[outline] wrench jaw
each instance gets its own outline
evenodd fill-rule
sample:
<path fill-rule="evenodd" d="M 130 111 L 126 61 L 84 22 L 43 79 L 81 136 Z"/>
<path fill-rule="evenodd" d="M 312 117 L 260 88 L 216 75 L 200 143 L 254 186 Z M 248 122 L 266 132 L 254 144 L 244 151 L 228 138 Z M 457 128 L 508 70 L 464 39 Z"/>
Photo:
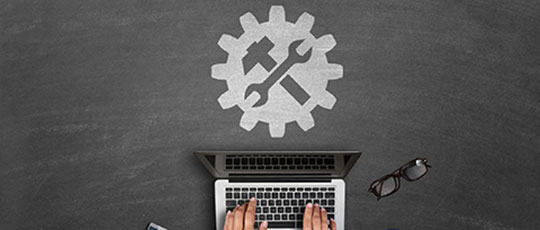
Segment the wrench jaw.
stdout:
<path fill-rule="evenodd" d="M 250 101 L 254 101 L 248 98 L 255 97 L 256 102 L 253 106 L 252 104 L 252 108 L 261 106 L 262 105 L 266 103 L 268 98 L 267 99 L 268 95 L 263 93 L 259 93 L 262 91 L 261 86 L 260 84 L 251 84 L 253 85 L 249 85 L 244 95 L 244 100 Z"/>
<path fill-rule="evenodd" d="M 289 56 L 293 55 L 298 57 L 298 58 L 296 61 L 295 59 L 295 63 L 304 63 L 308 61 L 311 57 L 312 51 L 312 47 L 310 47 L 308 51 L 306 51 L 304 55 L 300 55 L 297 51 L 297 48 L 305 41 L 304 39 L 300 39 L 293 42 L 289 45 Z"/>

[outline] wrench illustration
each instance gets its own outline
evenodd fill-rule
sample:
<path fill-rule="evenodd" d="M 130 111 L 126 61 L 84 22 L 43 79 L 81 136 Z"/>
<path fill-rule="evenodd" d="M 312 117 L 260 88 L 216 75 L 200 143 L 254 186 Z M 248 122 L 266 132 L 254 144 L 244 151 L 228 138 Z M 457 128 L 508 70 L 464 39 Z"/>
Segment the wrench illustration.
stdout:
<path fill-rule="evenodd" d="M 285 61 L 278 66 L 269 76 L 264 82 L 249 85 L 244 95 L 246 99 L 251 93 L 255 91 L 259 93 L 260 99 L 252 107 L 257 107 L 265 104 L 268 100 L 268 91 L 294 64 L 307 62 L 310 59 L 312 51 L 312 47 L 303 55 L 297 54 L 296 48 L 305 40 L 301 40 L 297 40 L 291 43 L 288 48 L 289 54 Z"/>

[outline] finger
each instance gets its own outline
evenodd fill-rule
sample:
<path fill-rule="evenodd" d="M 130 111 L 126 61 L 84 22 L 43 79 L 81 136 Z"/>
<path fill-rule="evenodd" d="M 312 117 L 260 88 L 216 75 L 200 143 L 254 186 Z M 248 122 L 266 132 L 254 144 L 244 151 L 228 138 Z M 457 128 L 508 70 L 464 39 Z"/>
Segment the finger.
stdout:
<path fill-rule="evenodd" d="M 250 200 L 249 204 L 248 204 L 246 212 L 245 211 L 244 224 L 245 230 L 253 230 L 254 228 L 256 204 L 257 202 L 255 198 L 253 196 Z"/>
<path fill-rule="evenodd" d="M 312 219 L 313 207 L 312 203 L 308 203 L 306 206 L 305 212 L 304 213 L 303 226 L 303 230 L 312 230 Z"/>
<path fill-rule="evenodd" d="M 319 204 L 315 204 L 313 209 L 312 224 L 312 229 L 315 230 L 321 230 L 321 221 L 320 208 Z"/>
<path fill-rule="evenodd" d="M 234 221 L 233 230 L 243 230 L 244 226 L 243 227 L 244 221 L 244 214 L 247 204 L 244 204 L 238 207 L 237 208 L 234 213 Z"/>
<path fill-rule="evenodd" d="M 331 230 L 337 230 L 337 225 L 334 219 L 332 218 L 330 221 Z"/>
<path fill-rule="evenodd" d="M 321 208 L 321 227 L 323 230 L 327 230 L 328 228 L 328 219 L 327 212 L 322 206 Z"/>
<path fill-rule="evenodd" d="M 259 230 L 267 230 L 268 224 L 268 223 L 269 222 L 265 221 L 261 223 L 259 227 Z"/>
<path fill-rule="evenodd" d="M 226 215 L 225 220 L 224 230 L 232 230 L 232 224 L 233 222 L 232 217 L 233 215 L 231 211 L 229 210 Z"/>

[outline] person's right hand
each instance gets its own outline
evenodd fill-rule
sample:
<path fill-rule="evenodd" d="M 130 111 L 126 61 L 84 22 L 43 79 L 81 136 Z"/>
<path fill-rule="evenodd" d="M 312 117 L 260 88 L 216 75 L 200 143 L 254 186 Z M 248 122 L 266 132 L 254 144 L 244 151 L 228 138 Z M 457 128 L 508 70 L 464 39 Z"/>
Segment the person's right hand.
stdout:
<path fill-rule="evenodd" d="M 321 207 L 317 204 L 314 205 L 310 203 L 308 203 L 305 210 L 303 222 L 303 230 L 328 230 L 328 219 L 326 210 L 322 207 Z M 330 219 L 330 228 L 331 230 L 335 230 L 337 229 L 336 222 L 332 219 Z"/>

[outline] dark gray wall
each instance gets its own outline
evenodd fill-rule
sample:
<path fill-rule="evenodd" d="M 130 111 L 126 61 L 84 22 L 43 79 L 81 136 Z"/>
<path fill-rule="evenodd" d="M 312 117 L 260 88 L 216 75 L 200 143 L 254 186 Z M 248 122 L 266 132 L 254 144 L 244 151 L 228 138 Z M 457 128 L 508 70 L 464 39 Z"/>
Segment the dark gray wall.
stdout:
<path fill-rule="evenodd" d="M 285 1 L 185 1 L 159 0 L 45 1 L 9 0 L 0 3 L 0 229 L 143 229 L 150 220 L 173 229 L 214 229 L 213 179 L 191 154 L 195 150 L 362 150 L 364 154 L 347 178 L 346 229 L 534 229 L 539 227 L 540 187 L 540 1 Z M 316 37 L 332 33 L 339 44 L 328 55 L 328 60 L 344 65 L 344 78 L 330 83 L 328 89 L 339 99 L 333 110 L 317 109 L 313 110 L 316 126 L 305 134 L 296 124 L 289 124 L 284 139 L 270 139 L 266 124 L 260 124 L 250 133 L 237 126 L 243 111 L 237 108 L 223 111 L 215 99 L 227 89 L 225 82 L 211 79 L 210 65 L 226 61 L 227 54 L 216 45 L 223 32 L 238 36 L 243 32 L 237 19 L 248 10 L 264 22 L 271 4 L 284 4 L 288 21 L 294 21 L 305 11 L 317 18 L 312 32 Z M 426 177 L 415 183 L 403 182 L 399 193 L 380 201 L 366 191 L 370 182 L 418 156 L 426 156 L 434 167 Z"/>

